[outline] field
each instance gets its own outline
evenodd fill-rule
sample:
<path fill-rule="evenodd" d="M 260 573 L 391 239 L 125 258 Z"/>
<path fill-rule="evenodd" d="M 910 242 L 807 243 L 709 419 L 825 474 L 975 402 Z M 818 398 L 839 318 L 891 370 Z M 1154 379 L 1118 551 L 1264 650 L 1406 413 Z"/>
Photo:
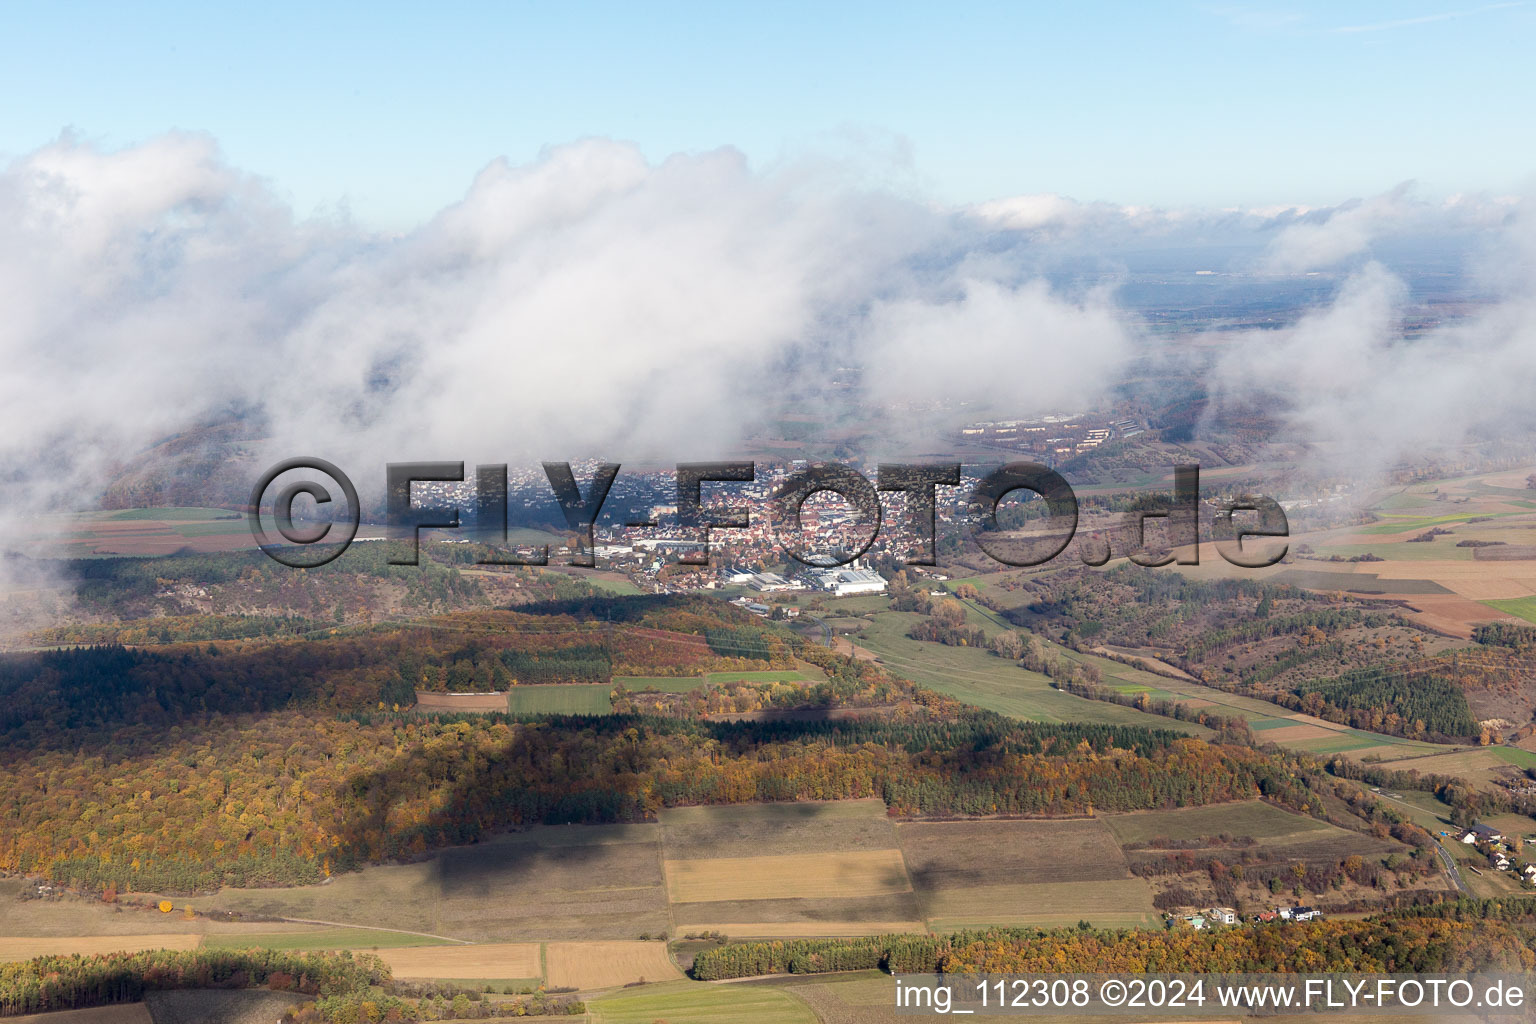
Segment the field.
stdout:
<path fill-rule="evenodd" d="M 613 685 L 636 691 L 651 689 L 662 692 L 673 693 L 684 693 L 708 685 L 710 681 L 707 676 L 654 677 L 640 676 L 613 676 Z"/>
<path fill-rule="evenodd" d="M 1238 803 L 1111 815 L 1102 819 L 1122 844 L 1153 844 L 1159 839 L 1182 840 L 1219 836 L 1253 838 L 1265 850 L 1274 851 L 1291 860 L 1336 861 L 1352 854 L 1382 856 L 1400 847 L 1395 844 L 1319 821 L 1258 801 L 1246 801 Z"/>
<path fill-rule="evenodd" d="M 202 937 L 196 935 L 152 934 L 140 935 L 54 937 L 0 937 L 0 962 L 29 960 L 41 956 L 79 954 L 87 955 L 121 951 L 136 951 L 157 949 L 190 950 L 198 947 Z"/>
<path fill-rule="evenodd" d="M 1003 820 L 892 823 L 879 800 L 679 808 L 662 811 L 657 825 L 540 827 L 450 851 L 420 863 L 371 867 L 315 887 L 224 891 L 193 901 L 201 911 L 231 910 L 291 920 L 217 927 L 207 920 L 163 922 L 186 927 L 186 935 L 147 935 L 160 914 L 92 912 L 138 924 L 140 931 L 88 939 L 13 939 L 13 957 L 34 955 L 49 940 L 68 950 L 169 944 L 191 949 L 207 931 L 207 946 L 379 950 L 403 976 L 503 981 L 539 977 L 538 942 L 552 948 L 562 942 L 632 942 L 643 935 L 719 932 L 740 938 L 914 932 L 986 925 L 1073 925 L 1082 919 L 1105 927 L 1155 924 L 1149 884 L 1131 875 L 1122 845 L 1217 835 L 1248 836 L 1292 859 L 1335 861 L 1352 853 L 1383 855 L 1396 846 L 1257 802 L 1069 820 Z M 84 902 L 48 908 L 79 914 Z"/>
<path fill-rule="evenodd" d="M 1049 722 L 1096 721 L 1176 730 L 1196 735 L 1210 735 L 1201 727 L 1102 702 L 1091 702 L 1051 688 L 1046 676 L 1019 668 L 1015 663 L 979 649 L 946 646 L 912 639 L 905 634 L 921 617 L 915 613 L 878 612 L 857 641 L 872 652 L 892 671 L 924 686 L 974 705 L 1019 719 Z M 976 615 L 974 605 L 966 624 L 996 631 L 996 625 Z"/>
<path fill-rule="evenodd" d="M 1153 927 L 1160 918 L 1152 903 L 1152 890 L 1144 879 L 1126 877 L 1112 880 L 980 886 L 935 894 L 930 898 L 928 922 L 931 930 L 942 932 L 983 926 L 994 923 L 1049 928 L 1074 926 L 1084 919 L 1099 927 Z"/>
<path fill-rule="evenodd" d="M 202 944 L 204 948 L 260 948 L 303 951 L 344 949 L 379 950 L 400 947 L 451 945 L 448 941 L 415 934 L 366 928 L 319 928 L 305 926 L 304 930 L 205 935 Z"/>
<path fill-rule="evenodd" d="M 540 944 L 534 942 L 470 945 L 451 945 L 411 948 L 381 949 L 377 954 L 388 964 L 395 976 L 400 978 L 445 980 L 456 979 L 530 980 L 542 977 Z"/>
<path fill-rule="evenodd" d="M 740 1021 L 750 1021 L 754 1024 L 819 1024 L 819 1018 L 804 1002 L 779 987 L 755 984 L 707 985 L 681 981 L 672 985 L 649 987 L 643 991 L 609 996 L 591 1003 L 592 1019 L 599 1024 L 656 1024 L 659 1020 L 672 1024 L 733 1024 Z"/>
<path fill-rule="evenodd" d="M 658 982 L 679 979 L 683 976 L 669 956 L 666 943 L 659 941 L 610 941 L 606 942 L 557 942 L 548 944 L 546 951 L 547 976 L 546 983 L 551 988 L 571 988 L 586 990 L 614 987 L 642 982 Z"/>
<path fill-rule="evenodd" d="M 914 667 L 929 664 L 933 674 L 925 684 L 976 705 L 1023 718 L 1049 721 L 1064 720 L 1122 722 L 1209 736 L 1209 731 L 1195 725 L 1102 702 L 1092 702 L 1049 688 L 1047 677 L 1025 671 L 985 652 L 922 643 L 903 636 L 915 615 L 880 613 L 861 639 L 875 647 L 887 645 L 880 653 L 882 662 L 915 680 Z M 1054 655 L 1098 668 L 1106 683 L 1125 693 L 1147 692 L 1153 698 L 1174 700 L 1195 707 L 1212 707 L 1220 713 L 1243 718 L 1255 727 L 1276 726 L 1295 730 L 1264 737 L 1280 745 L 1317 754 L 1352 753 L 1378 747 L 1377 753 L 1389 757 L 1452 749 L 1354 729 L 1288 711 L 1266 701 L 1230 694 L 1203 685 L 1172 666 L 1162 665 L 1144 656 L 1134 655 L 1140 667 L 1046 643 Z M 967 600 L 967 624 L 982 627 L 989 635 L 1008 624 L 989 609 Z M 906 621 L 898 641 L 891 637 L 887 621 L 898 617 Z M 903 642 L 917 649 L 916 654 L 889 653 Z"/>
<path fill-rule="evenodd" d="M 650 689 L 670 693 L 681 693 L 716 684 L 732 682 L 762 683 L 767 682 L 819 682 L 825 680 L 826 676 L 813 666 L 806 665 L 802 668 L 781 670 L 745 670 L 712 672 L 699 676 L 668 677 L 652 676 L 614 676 L 613 683 L 635 691 Z"/>
<path fill-rule="evenodd" d="M 1448 753 L 1424 757 L 1413 757 L 1397 760 L 1382 760 L 1380 767 L 1391 769 L 1413 769 L 1424 773 L 1457 775 L 1476 785 L 1487 787 L 1493 785 L 1496 777 L 1503 774 L 1509 766 L 1526 767 L 1533 761 L 1529 752 L 1517 748 L 1498 746 L 1463 749 Z"/>
<path fill-rule="evenodd" d="M 665 864 L 669 892 L 673 901 L 685 903 L 779 899 L 815 899 L 881 896 L 911 891 L 899 850 L 830 853 L 680 860 L 669 860 Z"/>
<path fill-rule="evenodd" d="M 609 714 L 612 710 L 610 695 L 612 687 L 607 684 L 542 684 L 512 686 L 507 699 L 507 706 L 513 714 L 581 714 L 588 715 Z"/>
<path fill-rule="evenodd" d="M 800 854 L 896 849 L 897 844 L 891 821 L 886 816 L 885 804 L 877 799 L 673 808 L 660 812 L 659 819 L 663 830 L 666 859 L 671 861 L 725 857 L 750 857 L 767 853 Z"/>
<path fill-rule="evenodd" d="M 922 930 L 923 926 L 892 824 L 880 800 L 862 800 L 669 809 L 660 813 L 672 914 L 679 934 L 709 930 L 739 936 L 839 935 Z"/>
<path fill-rule="evenodd" d="M 1051 688 L 1045 675 L 1026 671 L 985 651 L 915 641 L 904 634 L 921 617 L 913 613 L 879 612 L 859 637 L 890 669 L 923 685 L 971 704 L 1023 719 L 1045 721 L 1094 721 L 1140 725 L 1209 737 L 1210 731 L 1197 725 L 1104 702 L 1091 701 Z M 1173 668 L 1140 658 L 1140 667 L 1106 657 L 1074 651 L 1047 642 L 1053 655 L 1098 668 L 1106 684 L 1126 693 L 1146 693 L 1153 698 L 1174 700 L 1195 707 L 1211 707 L 1220 714 L 1244 718 L 1255 728 L 1281 728 L 1291 730 L 1262 737 L 1280 745 L 1317 754 L 1370 752 L 1386 759 L 1454 749 L 1355 729 L 1285 710 L 1275 704 L 1206 687 Z M 978 626 L 991 635 L 1008 624 L 991 611 L 967 600 L 967 626 Z"/>
<path fill-rule="evenodd" d="M 25 1015 L 6 1018 L 12 1024 L 156 1024 L 144 1002 L 32 1015 Z"/>
<path fill-rule="evenodd" d="M 1495 609 L 1517 617 L 1531 623 L 1536 623 L 1536 597 L 1519 598 L 1498 600 L 1489 600 L 1482 602 Z"/>
<path fill-rule="evenodd" d="M 1271 841 L 1300 834 L 1325 832 L 1334 828 L 1326 823 L 1302 816 L 1259 801 L 1245 802 L 1168 810 L 1139 812 L 1111 815 L 1103 819 L 1117 839 L 1123 844 L 1148 843 L 1158 838 L 1182 838 L 1223 835 L 1244 836 Z"/>
<path fill-rule="evenodd" d="M 1281 746 L 1316 754 L 1347 753 L 1356 758 L 1371 755 L 1381 759 L 1450 751 L 1456 748 L 1360 730 L 1280 707 L 1267 701 L 1221 691 L 1189 679 L 1153 672 L 1104 657 L 1069 651 L 1051 645 L 1061 656 L 1098 667 L 1106 683 L 1125 693 L 1146 692 L 1153 698 L 1174 700 L 1194 708 L 1208 707 L 1221 714 L 1246 720 L 1260 742 L 1274 742 Z"/>
<path fill-rule="evenodd" d="M 239 935 L 255 932 L 266 933 L 309 930 L 309 926 L 273 923 L 223 922 L 197 918 L 189 920 L 178 914 L 164 914 L 152 909 L 138 909 L 120 904 L 108 905 L 97 899 L 27 900 L 18 898 L 28 885 L 19 877 L 0 877 L 0 906 L 5 910 L 0 929 L 12 936 L 65 937 L 86 936 Z"/>
<path fill-rule="evenodd" d="M 505 836 L 474 846 L 456 848 L 421 863 L 378 866 L 336 877 L 327 885 L 285 889 L 226 889 L 199 901 L 202 906 L 350 925 L 374 925 L 436 936 L 486 942 L 537 939 L 628 939 L 669 929 L 659 852 L 660 830 L 656 825 L 551 826 Z"/>
<path fill-rule="evenodd" d="M 1145 925 L 1156 920 L 1147 883 L 1131 876 L 1117 840 L 1100 818 L 1054 821 L 980 821 L 903 823 L 897 830 L 923 915 L 932 929 L 943 931 L 985 924 L 1071 926 L 1084 919 L 1103 926 Z"/>
<path fill-rule="evenodd" d="M 37 554 L 52 557 L 88 557 L 98 555 L 167 555 L 185 549 L 200 551 L 231 551 L 254 546 L 246 516 L 223 508 L 169 507 L 84 513 L 43 517 L 28 523 L 33 536 L 27 537 Z"/>
<path fill-rule="evenodd" d="M 426 713 L 444 712 L 448 713 L 465 712 L 506 712 L 508 705 L 507 693 L 442 693 L 417 691 L 415 710 Z"/>

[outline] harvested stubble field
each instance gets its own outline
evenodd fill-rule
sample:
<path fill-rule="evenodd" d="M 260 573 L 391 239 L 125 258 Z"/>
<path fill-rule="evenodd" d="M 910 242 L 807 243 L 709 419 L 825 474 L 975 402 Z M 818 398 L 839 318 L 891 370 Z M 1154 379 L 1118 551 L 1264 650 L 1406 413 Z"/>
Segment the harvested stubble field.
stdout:
<path fill-rule="evenodd" d="M 914 885 L 924 892 L 976 885 L 1098 880 L 1128 877 L 1125 859 L 1115 837 L 1100 818 L 1060 820 L 1003 820 L 901 823 L 896 829 Z"/>
<path fill-rule="evenodd" d="M 1255 800 L 1235 803 L 1161 811 L 1138 812 L 1108 816 L 1103 820 L 1123 844 L 1155 844 L 1158 840 L 1186 841 L 1223 835 L 1232 838 L 1248 837 L 1257 841 L 1255 847 L 1290 860 L 1332 863 L 1351 855 L 1380 856 L 1403 849 L 1402 844 L 1347 830 Z M 1132 859 L 1154 854 L 1131 851 Z M 1155 845 L 1147 849 L 1158 851 Z"/>
<path fill-rule="evenodd" d="M 667 985 L 651 986 L 639 991 L 613 995 L 591 1003 L 591 1017 L 598 1024 L 655 1024 L 658 1020 L 676 1024 L 735 1024 L 746 1020 L 755 1024 L 820 1024 L 817 1015 L 800 999 L 781 987 L 750 983 L 720 985 L 680 982 Z"/>
<path fill-rule="evenodd" d="M 758 936 L 794 934 L 793 928 L 805 929 L 798 934 L 817 935 L 844 934 L 872 934 L 889 930 L 902 931 L 913 930 L 906 926 L 923 920 L 916 893 L 908 891 L 867 897 L 795 898 L 749 900 L 731 900 L 672 904 L 677 933 L 718 931 L 737 936 L 749 934 Z M 895 929 L 879 927 L 893 922 L 903 925 Z"/>
<path fill-rule="evenodd" d="M 58 937 L 0 937 L 0 962 L 25 961 L 41 956 L 78 954 L 89 955 L 122 951 L 131 952 L 156 949 L 189 950 L 197 948 L 202 936 L 189 934 L 159 934 L 129 935 Z"/>
<path fill-rule="evenodd" d="M 922 912 L 932 929 L 943 930 L 980 924 L 1074 924 L 1083 919 L 1106 925 L 1140 924 L 1152 920 L 1151 890 L 1142 880 L 1132 878 L 1117 840 L 1100 819 L 1016 820 L 907 823 L 897 829 Z"/>
<path fill-rule="evenodd" d="M 659 941 L 603 941 L 599 942 L 554 942 L 547 945 L 545 952 L 548 985 L 552 988 L 574 988 L 580 990 L 611 988 L 642 982 L 650 983 L 682 979 L 683 975 L 669 956 L 666 943 Z"/>
<path fill-rule="evenodd" d="M 671 809 L 660 814 L 672 912 L 677 932 L 712 930 L 740 936 L 842 935 L 921 930 L 921 919 L 891 823 L 880 800 L 861 800 Z"/>
<path fill-rule="evenodd" d="M 444 693 L 417 691 L 415 710 L 425 713 L 504 712 L 508 710 L 507 694 L 503 692 L 477 693 Z"/>
<path fill-rule="evenodd" d="M 375 953 L 387 963 L 396 977 L 412 979 L 536 979 L 542 976 L 540 945 L 535 942 L 521 942 L 383 949 Z"/>
<path fill-rule="evenodd" d="M 881 799 L 677 808 L 662 811 L 659 816 L 666 859 L 672 861 L 812 853 L 829 853 L 896 849 L 896 835 Z"/>
<path fill-rule="evenodd" d="M 1399 760 L 1382 760 L 1378 766 L 1388 770 L 1412 769 L 1427 774 L 1440 774 L 1460 776 L 1477 785 L 1492 786 L 1496 777 L 1501 774 L 1510 762 L 1498 752 L 1507 748 L 1482 747 L 1426 757 L 1412 757 Z"/>
<path fill-rule="evenodd" d="M 805 937 L 848 937 L 904 933 L 911 934 L 923 934 L 929 930 L 926 922 L 915 918 L 907 920 L 840 920 L 822 921 L 810 919 L 779 923 L 756 921 L 705 920 L 686 925 L 679 921 L 679 932 L 708 931 L 725 935 L 733 939 L 785 939 Z"/>
<path fill-rule="evenodd" d="M 66 937 L 83 936 L 115 936 L 236 935 L 253 932 L 276 932 L 292 930 L 305 930 L 306 926 L 294 925 L 212 921 L 202 918 L 188 920 L 180 914 L 163 914 L 152 908 L 138 908 L 121 904 L 110 905 L 89 897 L 40 900 L 24 900 L 16 897 L 29 886 L 22 878 L 0 878 L 0 905 L 5 908 L 0 930 L 12 936 Z"/>
<path fill-rule="evenodd" d="M 675 903 L 793 899 L 851 898 L 905 893 L 911 890 L 899 849 L 683 860 L 668 860 L 665 865 L 669 893 Z"/>
<path fill-rule="evenodd" d="M 539 939 L 616 939 L 666 931 L 669 926 L 659 851 L 660 829 L 654 825 L 539 827 L 472 846 L 457 848 L 417 864 L 377 866 L 334 878 L 328 885 L 285 889 L 226 889 L 204 900 L 211 907 L 274 916 L 371 925 L 481 942 Z"/>
<path fill-rule="evenodd" d="M 144 1003 L 132 1003 L 112 1006 L 63 1011 L 45 1014 L 25 1015 L 7 1018 L 9 1024 L 156 1024 Z"/>
<path fill-rule="evenodd" d="M 1128 877 L 1102 880 L 990 885 L 938 891 L 926 897 L 929 930 L 940 932 L 991 925 L 1055 927 L 1068 927 L 1084 920 L 1101 927 L 1145 927 L 1157 923 L 1158 915 L 1152 904 L 1152 888 L 1142 879 Z"/>
<path fill-rule="evenodd" d="M 1183 839 L 1222 835 L 1247 836 L 1272 842 L 1283 837 L 1292 837 L 1305 833 L 1319 833 L 1334 829 L 1327 823 L 1293 813 L 1260 801 L 1255 800 L 1232 803 L 1154 811 L 1142 811 L 1104 816 L 1101 820 L 1121 844 L 1148 843 L 1158 838 Z"/>

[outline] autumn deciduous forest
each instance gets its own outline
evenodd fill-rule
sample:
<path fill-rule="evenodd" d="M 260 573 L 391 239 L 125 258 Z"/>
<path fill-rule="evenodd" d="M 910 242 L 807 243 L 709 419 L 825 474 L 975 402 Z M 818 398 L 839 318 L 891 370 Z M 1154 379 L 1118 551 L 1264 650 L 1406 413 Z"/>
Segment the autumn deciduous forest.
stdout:
<path fill-rule="evenodd" d="M 1289 756 L 1186 738 L 1177 733 L 1121 726 L 1024 723 L 967 707 L 891 676 L 884 669 L 807 645 L 727 606 L 691 600 L 582 599 L 532 613 L 478 612 L 358 634 L 298 640 L 193 644 L 152 651 L 111 646 L 9 657 L 0 662 L 0 867 L 94 889 L 188 892 L 228 885 L 300 885 L 367 863 L 474 841 L 493 831 L 536 823 L 638 821 L 668 805 L 880 796 L 897 815 L 1056 814 L 1168 807 L 1265 797 L 1307 813 L 1322 814 L 1308 771 Z M 758 722 L 704 721 L 684 703 L 671 714 L 519 719 L 503 714 L 419 715 L 409 710 L 411 688 L 441 678 L 456 687 L 547 662 L 571 681 L 588 680 L 605 665 L 658 674 L 790 663 L 796 650 L 826 668 L 828 679 L 805 690 L 821 707 L 860 706 L 879 713 L 853 719 Z"/>

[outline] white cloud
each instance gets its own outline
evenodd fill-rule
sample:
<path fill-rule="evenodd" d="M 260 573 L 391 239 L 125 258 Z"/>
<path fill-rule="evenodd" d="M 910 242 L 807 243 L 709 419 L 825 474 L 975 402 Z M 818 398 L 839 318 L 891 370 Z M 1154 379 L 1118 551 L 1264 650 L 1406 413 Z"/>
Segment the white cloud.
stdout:
<path fill-rule="evenodd" d="M 16 227 L 0 240 L 0 418 L 4 508 L 15 515 L 95 491 L 120 463 L 162 437 L 239 407 L 266 425 L 266 458 L 315 453 L 380 479 L 385 460 L 422 458 L 506 461 L 601 454 L 618 459 L 728 456 L 741 428 L 779 398 L 779 369 L 800 359 L 820 367 L 824 349 L 860 360 L 875 381 L 899 390 L 912 345 L 941 345 L 939 381 L 959 389 L 971 354 L 1018 373 L 1048 371 L 1051 386 L 1071 391 L 1102 379 L 1103 367 L 1061 361 L 1061 339 L 1086 339 L 1107 358 L 1118 342 L 1103 296 L 1066 304 L 1038 284 L 998 284 L 964 259 L 979 236 L 958 226 L 950 210 L 869 189 L 829 164 L 801 164 L 757 174 L 731 149 L 647 163 L 632 146 L 594 139 L 552 149 L 531 165 L 494 162 L 476 177 L 464 198 L 409 235 L 385 238 L 343 221 L 298 222 L 259 180 L 227 165 L 207 136 L 174 135 L 110 153 L 66 138 L 0 172 L 0 214 Z M 907 323 L 889 338 L 870 324 Z M 1012 378 L 993 377 L 988 388 L 1014 387 Z"/>
<path fill-rule="evenodd" d="M 1005 403 L 1018 413 L 1087 403 L 1140 348 L 1136 326 L 1103 290 L 1064 295 L 1027 271 L 1035 254 L 1245 239 L 1288 268 L 1367 257 L 1378 240 L 1423 231 L 1487 232 L 1510 222 L 1520 204 L 1472 196 L 1432 204 L 1403 189 L 1357 204 L 1319 211 L 1163 211 L 1031 196 L 957 211 L 869 187 L 866 178 L 814 160 L 756 173 L 731 149 L 646 162 L 633 147 L 598 139 L 555 148 L 527 166 L 495 161 L 475 178 L 464 198 L 409 235 L 383 237 L 344 220 L 297 220 L 259 179 L 228 165 L 206 135 L 170 135 L 112 153 L 66 138 L 0 170 L 0 349 L 0 519 L 93 493 L 121 463 L 163 437 L 240 408 L 267 429 L 266 458 L 315 453 L 355 469 L 360 486 L 379 485 L 384 461 L 421 458 L 509 461 L 603 455 L 614 459 L 728 457 L 741 429 L 777 401 L 788 376 L 856 361 L 876 402 L 929 398 Z M 1533 368 L 1529 225 L 1497 266 L 1510 299 L 1469 326 L 1404 346 L 1393 332 L 1403 293 L 1390 272 L 1367 264 L 1333 304 L 1284 334 L 1265 333 L 1238 346 L 1220 368 L 1222 386 L 1235 394 L 1259 381 L 1275 389 L 1299 428 L 1388 450 L 1523 415 Z"/>

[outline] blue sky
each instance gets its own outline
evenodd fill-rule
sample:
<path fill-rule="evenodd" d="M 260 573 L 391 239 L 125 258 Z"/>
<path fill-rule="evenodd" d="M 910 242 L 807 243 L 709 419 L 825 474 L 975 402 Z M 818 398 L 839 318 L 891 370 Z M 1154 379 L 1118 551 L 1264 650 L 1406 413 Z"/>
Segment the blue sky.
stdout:
<path fill-rule="evenodd" d="M 1528 70 L 1536 31 L 1536 4 L 1448 3 L 1272 5 L 1206 4 L 781 4 L 360 5 L 311 11 L 305 5 L 67 4 L 9 6 L 0 43 L 0 157 L 25 154 L 70 128 L 86 140 L 116 148 L 174 128 L 210 132 L 234 165 L 269 178 L 302 212 L 343 203 L 364 223 L 406 227 L 462 196 L 475 172 L 496 156 L 527 162 L 545 146 L 594 135 L 633 141 L 652 159 L 731 144 L 759 165 L 822 153 L 849 159 L 883 183 L 948 202 L 970 202 L 1024 193 L 1059 192 L 1079 199 L 1160 205 L 1330 204 L 1414 179 L 1430 194 L 1527 188 L 1536 169 L 1536 78 Z"/>

